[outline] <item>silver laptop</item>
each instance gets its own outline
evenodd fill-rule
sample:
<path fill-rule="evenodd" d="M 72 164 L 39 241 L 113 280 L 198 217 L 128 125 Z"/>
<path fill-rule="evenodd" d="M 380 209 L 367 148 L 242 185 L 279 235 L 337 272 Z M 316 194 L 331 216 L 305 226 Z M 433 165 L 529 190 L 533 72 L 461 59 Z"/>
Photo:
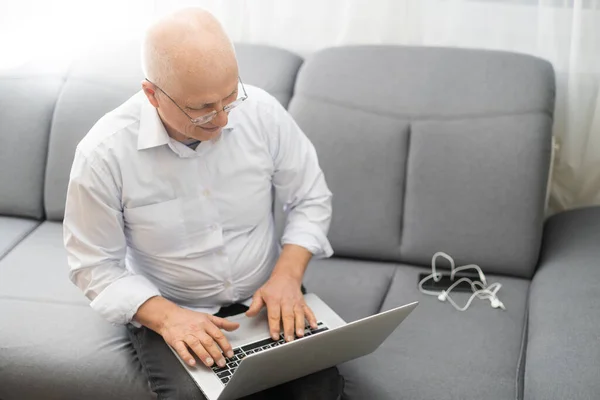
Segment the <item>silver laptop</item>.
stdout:
<path fill-rule="evenodd" d="M 280 335 L 280 340 L 275 341 L 270 336 L 265 308 L 257 317 L 248 318 L 243 314 L 227 319 L 240 323 L 240 327 L 234 332 L 224 332 L 234 350 L 234 358 L 226 359 L 227 365 L 222 368 L 215 365 L 211 368 L 207 367 L 198 360 L 196 367 L 190 367 L 178 357 L 175 350 L 171 349 L 179 359 L 208 400 L 231 400 L 255 393 L 371 353 L 388 337 L 419 303 L 415 302 L 350 323 L 347 323 L 340 317 L 315 294 L 307 294 L 304 299 L 319 320 L 317 329 L 306 328 L 304 337 L 288 343 Z"/>

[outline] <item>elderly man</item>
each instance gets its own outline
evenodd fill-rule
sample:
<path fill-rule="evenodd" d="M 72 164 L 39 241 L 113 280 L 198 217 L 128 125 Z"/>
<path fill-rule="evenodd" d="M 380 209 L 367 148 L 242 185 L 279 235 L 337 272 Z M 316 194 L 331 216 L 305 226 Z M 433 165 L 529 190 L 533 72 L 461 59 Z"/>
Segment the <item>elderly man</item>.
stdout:
<path fill-rule="evenodd" d="M 196 355 L 206 366 L 223 365 L 233 350 L 221 330 L 234 331 L 239 325 L 224 318 L 245 311 L 247 316 L 254 316 L 266 306 L 271 334 L 277 338 L 282 327 L 287 341 L 302 335 L 305 320 L 315 326 L 316 318 L 302 297 L 302 279 L 311 257 L 327 257 L 333 253 L 326 237 L 331 215 L 331 198 L 313 146 L 279 102 L 258 88 L 242 85 L 232 44 L 215 18 L 204 10 L 186 9 L 160 20 L 148 30 L 143 50 L 144 73 L 143 90 L 100 119 L 77 147 L 71 174 L 63 228 L 71 279 L 91 301 L 91 307 L 113 324 L 127 324 L 130 337 L 153 390 L 160 399 L 201 399 L 205 398 L 166 344 L 172 346 L 183 360 L 194 367 Z M 256 398 L 319 399 L 340 399 L 344 381 L 334 367 L 252 396 Z M 272 211 L 273 191 L 289 211 L 281 245 L 276 241 Z"/>

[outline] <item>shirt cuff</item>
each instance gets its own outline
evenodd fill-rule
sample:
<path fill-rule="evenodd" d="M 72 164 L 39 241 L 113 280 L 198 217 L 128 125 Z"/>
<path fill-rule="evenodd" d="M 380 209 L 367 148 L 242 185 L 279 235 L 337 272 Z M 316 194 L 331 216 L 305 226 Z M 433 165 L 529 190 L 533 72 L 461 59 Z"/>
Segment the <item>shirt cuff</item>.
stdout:
<path fill-rule="evenodd" d="M 131 320 L 140 306 L 145 302 L 152 297 L 161 295 L 156 286 L 145 277 L 138 275 L 131 275 L 119 279 L 107 286 L 91 303 L 91 307 L 108 321 L 115 324 L 125 324 L 130 322 L 137 327 L 142 326 Z"/>
<path fill-rule="evenodd" d="M 281 241 L 282 245 L 289 244 L 297 245 L 305 248 L 312 253 L 314 258 L 327 258 L 333 256 L 333 250 L 326 236 L 319 230 L 312 230 L 309 232 L 303 229 L 302 231 L 294 229 L 286 229 Z"/>

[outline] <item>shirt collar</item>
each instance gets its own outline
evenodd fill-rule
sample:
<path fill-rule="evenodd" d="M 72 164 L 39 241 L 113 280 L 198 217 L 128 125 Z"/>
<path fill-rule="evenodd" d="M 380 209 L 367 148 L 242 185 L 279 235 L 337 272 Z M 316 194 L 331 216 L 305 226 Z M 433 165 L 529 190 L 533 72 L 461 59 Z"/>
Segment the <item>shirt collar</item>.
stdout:
<path fill-rule="evenodd" d="M 141 150 L 168 144 L 171 139 L 166 130 L 161 120 L 155 107 L 143 96 L 140 117 L 140 123 L 139 128 L 137 149 Z M 223 129 L 222 133 L 231 131 L 238 123 L 234 113 L 230 113 L 227 124 Z"/>
<path fill-rule="evenodd" d="M 168 144 L 170 138 L 160 118 L 156 109 L 144 96 L 141 107 L 140 118 L 140 122 L 138 136 L 138 150 L 141 150 Z"/>

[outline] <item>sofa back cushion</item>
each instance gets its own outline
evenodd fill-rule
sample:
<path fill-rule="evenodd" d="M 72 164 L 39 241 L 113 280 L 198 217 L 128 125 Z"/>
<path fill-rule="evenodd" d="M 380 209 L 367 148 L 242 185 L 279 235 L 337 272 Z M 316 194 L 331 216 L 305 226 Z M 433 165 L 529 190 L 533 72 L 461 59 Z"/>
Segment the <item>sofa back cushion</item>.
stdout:
<path fill-rule="evenodd" d="M 44 216 L 43 201 L 44 175 L 50 126 L 56 100 L 63 83 L 63 75 L 60 71 L 44 72 L 37 71 L 36 68 L 21 68 L 17 71 L 6 71 L 0 75 L 0 214 L 40 219 Z"/>
<path fill-rule="evenodd" d="M 479 263 L 486 271 L 530 277 L 538 257 L 544 213 L 544 204 L 551 150 L 551 130 L 554 99 L 554 74 L 550 63 L 533 57 L 508 53 L 476 50 L 385 46 L 358 46 L 327 49 L 311 56 L 301 68 L 289 109 L 316 147 L 328 183 L 333 193 L 333 216 L 330 239 L 337 256 L 397 261 L 428 266 L 435 251 L 446 251 L 460 263 Z"/>
<path fill-rule="evenodd" d="M 295 54 L 282 49 L 268 46 L 248 44 L 236 44 L 235 48 L 240 70 L 241 79 L 245 82 L 261 88 L 273 95 L 286 109 L 292 96 L 295 82 L 298 71 L 303 62 L 302 58 Z"/>
<path fill-rule="evenodd" d="M 71 68 L 64 87 L 58 100 L 50 138 L 45 193 L 45 204 L 48 218 L 54 220 L 62 220 L 63 216 L 70 170 L 76 146 L 98 119 L 118 106 L 141 89 L 141 83 L 144 78 L 141 68 L 139 42 L 131 42 L 125 45 L 107 46 L 106 50 L 83 57 L 75 62 Z M 297 56 L 283 50 L 261 46 L 245 45 L 237 45 L 236 49 L 240 68 L 240 74 L 245 83 L 256 85 L 270 92 L 286 105 L 292 94 L 293 83 L 302 60 Z"/>

